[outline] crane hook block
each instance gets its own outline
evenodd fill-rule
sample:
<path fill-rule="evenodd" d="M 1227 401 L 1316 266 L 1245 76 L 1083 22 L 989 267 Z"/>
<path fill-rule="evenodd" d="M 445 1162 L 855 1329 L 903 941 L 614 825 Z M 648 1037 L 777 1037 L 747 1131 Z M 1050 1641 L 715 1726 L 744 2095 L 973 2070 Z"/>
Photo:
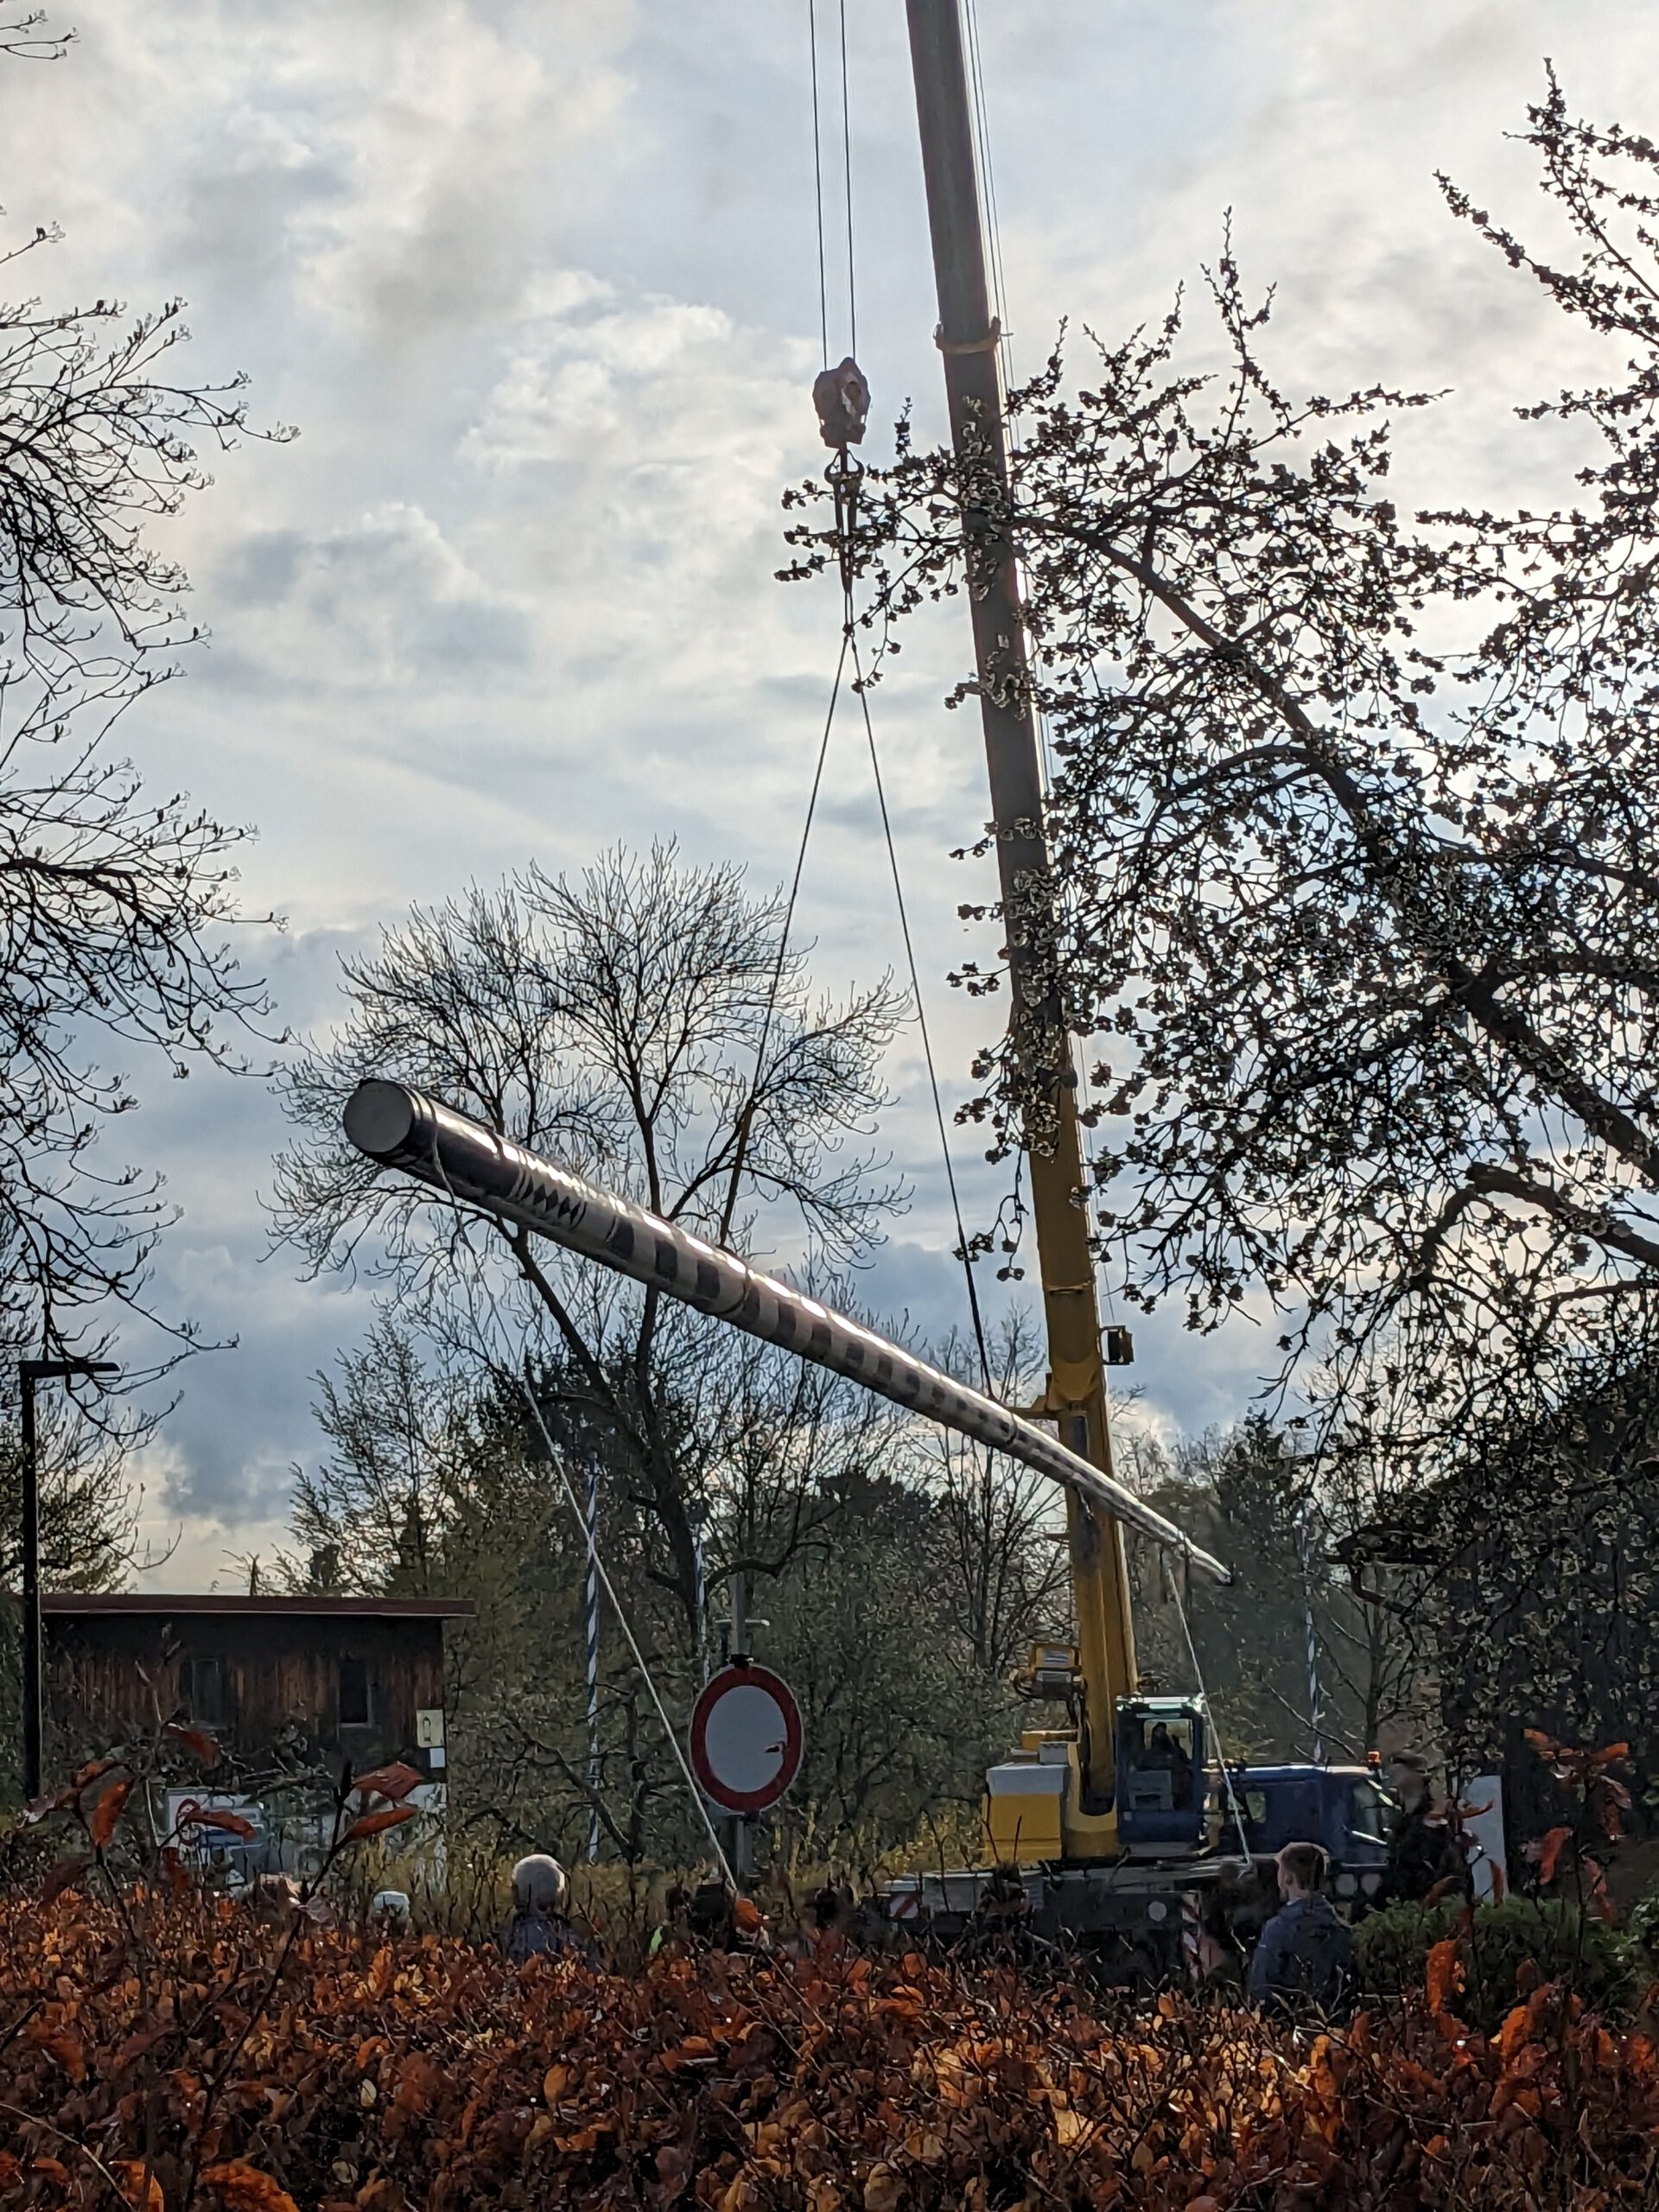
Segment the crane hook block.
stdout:
<path fill-rule="evenodd" d="M 823 369 L 814 381 L 813 397 L 825 445 L 840 451 L 863 440 L 872 397 L 867 381 L 853 358 L 848 355 L 837 367 Z"/>

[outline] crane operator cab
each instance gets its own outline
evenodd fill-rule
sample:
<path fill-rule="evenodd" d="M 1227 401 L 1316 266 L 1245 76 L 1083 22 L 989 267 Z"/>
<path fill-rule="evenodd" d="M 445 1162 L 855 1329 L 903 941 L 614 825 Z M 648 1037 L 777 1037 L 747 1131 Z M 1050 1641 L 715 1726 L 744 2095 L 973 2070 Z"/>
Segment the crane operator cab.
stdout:
<path fill-rule="evenodd" d="M 1121 1847 L 1135 1856 L 1165 1857 L 1198 1850 L 1205 1840 L 1207 1822 L 1206 1748 L 1204 1709 L 1193 1700 L 1179 1697 L 1121 1699 L 1116 1706 L 1116 1757 L 1118 1837 Z"/>
<path fill-rule="evenodd" d="M 996 1859 L 1027 1866 L 1091 1856 L 1173 1859 L 1204 1853 L 1210 1834 L 1209 1743 L 1204 1707 L 1197 1699 L 1179 1696 L 1142 1696 L 1116 1700 L 1114 1734 L 1114 1785 L 1110 1808 L 1083 1806 L 1077 1729 L 1027 1731 L 1019 1751 L 988 1771 L 987 1829 Z M 1075 1688 L 1075 1652 L 1070 1646 L 1039 1646 L 1020 1680 L 1028 1695 L 1056 1695 Z"/>

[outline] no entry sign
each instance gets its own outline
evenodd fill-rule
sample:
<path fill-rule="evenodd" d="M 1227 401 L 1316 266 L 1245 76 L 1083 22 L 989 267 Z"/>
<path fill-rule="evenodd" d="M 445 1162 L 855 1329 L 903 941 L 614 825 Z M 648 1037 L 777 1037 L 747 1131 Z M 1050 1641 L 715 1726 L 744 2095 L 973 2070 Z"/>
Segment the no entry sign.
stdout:
<path fill-rule="evenodd" d="M 800 1766 L 803 1738 L 799 1711 L 792 1694 L 779 1677 L 761 1666 L 734 1663 L 720 1669 L 702 1689 L 691 1718 L 690 1751 L 693 1771 L 706 1796 L 722 1811 L 738 1815 L 764 1811 L 778 1802 L 790 1788 Z"/>

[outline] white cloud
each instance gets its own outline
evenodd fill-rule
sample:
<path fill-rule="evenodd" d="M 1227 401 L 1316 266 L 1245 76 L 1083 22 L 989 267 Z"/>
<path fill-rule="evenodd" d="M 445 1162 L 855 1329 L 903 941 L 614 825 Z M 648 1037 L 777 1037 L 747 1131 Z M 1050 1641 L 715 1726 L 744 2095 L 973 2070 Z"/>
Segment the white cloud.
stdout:
<path fill-rule="evenodd" d="M 53 297 L 188 294 L 201 371 L 251 370 L 256 418 L 298 421 L 301 442 L 215 459 L 220 486 L 171 527 L 215 642 L 192 677 L 127 731 L 156 781 L 263 827 L 248 889 L 302 925 L 275 972 L 302 1020 L 328 1006 L 326 925 L 351 933 L 531 858 L 576 866 L 605 843 L 677 833 L 698 859 L 730 853 L 774 880 L 791 864 L 839 628 L 834 588 L 780 591 L 779 487 L 823 465 L 810 404 L 819 306 L 804 10 L 577 0 L 188 0 L 160 12 L 90 0 L 77 53 L 53 69 L 0 69 L 0 194 L 19 222 L 63 219 L 70 241 L 38 275 Z M 1554 52 L 1572 98 L 1638 129 L 1659 120 L 1659 16 L 1620 0 L 1401 0 L 1385 10 L 1291 0 L 1267 9 L 1147 0 L 1029 0 L 981 16 L 1017 358 L 1032 366 L 1064 314 L 1117 336 L 1214 252 L 1227 206 L 1247 273 L 1281 286 L 1274 353 L 1290 384 L 1452 384 L 1459 398 L 1411 429 L 1412 481 L 1500 491 L 1522 466 L 1508 406 L 1570 372 L 1573 343 L 1524 283 L 1445 216 L 1431 172 L 1448 167 L 1517 222 L 1548 224 L 1525 151 L 1507 143 Z M 308 1374 L 358 1327 L 361 1306 L 257 1259 L 273 1114 L 256 1087 L 165 1086 L 123 1136 L 164 1160 L 189 1217 L 162 1264 L 243 1336 L 242 1352 L 196 1363 L 152 1479 L 169 1513 L 190 1516 L 201 1572 L 220 1530 L 268 1522 L 289 1459 L 308 1446 Z M 942 857 L 983 818 L 977 729 L 937 703 L 967 656 L 959 603 L 919 630 L 874 703 L 941 1064 L 954 1093 L 983 1020 L 938 980 L 968 946 L 954 909 L 985 881 Z M 934 302 L 900 15 L 865 3 L 850 8 L 861 357 L 877 391 L 872 454 L 907 394 L 925 429 L 940 420 Z M 894 957 L 892 903 L 856 727 L 838 730 L 800 912 L 829 985 Z M 1247 1326 L 1195 1346 L 1173 1321 L 1136 1325 L 1147 1395 L 1131 1421 L 1204 1423 L 1241 1404 L 1261 1335 Z M 942 1194 L 931 1175 L 874 1300 L 954 1311 Z M 906 1040 L 891 1141 L 919 1173 L 933 1156 L 925 1088 Z M 844 345 L 848 315 L 831 221 L 830 350 Z M 963 1171 L 974 1190 L 995 1184 L 967 1144 Z"/>

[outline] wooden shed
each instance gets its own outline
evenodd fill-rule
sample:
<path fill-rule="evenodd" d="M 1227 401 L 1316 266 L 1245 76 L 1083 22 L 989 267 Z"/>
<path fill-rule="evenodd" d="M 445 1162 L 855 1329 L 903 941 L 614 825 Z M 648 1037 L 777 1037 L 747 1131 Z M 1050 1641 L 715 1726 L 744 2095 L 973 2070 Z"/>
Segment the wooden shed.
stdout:
<path fill-rule="evenodd" d="M 402 1758 L 435 1783 L 446 1783 L 444 1624 L 472 1615 L 471 1600 L 433 1598 L 55 1592 L 42 1597 L 49 1735 L 64 1753 L 93 1752 L 152 1733 L 158 1716 L 181 1715 L 214 1738 L 232 1761 L 247 1769 L 276 1764 L 360 1770 Z"/>

